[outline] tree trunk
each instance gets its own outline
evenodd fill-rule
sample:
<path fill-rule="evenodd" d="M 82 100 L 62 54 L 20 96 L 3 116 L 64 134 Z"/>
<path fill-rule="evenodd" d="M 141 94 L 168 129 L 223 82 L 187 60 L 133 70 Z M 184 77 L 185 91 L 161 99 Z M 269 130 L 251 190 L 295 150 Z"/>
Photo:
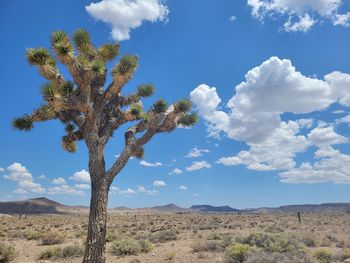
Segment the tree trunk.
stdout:
<path fill-rule="evenodd" d="M 106 230 L 107 214 L 108 192 L 108 187 L 101 184 L 94 185 L 92 182 L 89 220 L 88 229 L 88 234 L 87 238 L 83 263 L 105 263 L 105 242 Z"/>
<path fill-rule="evenodd" d="M 105 176 L 105 164 L 103 155 L 103 147 L 94 147 L 89 152 L 89 168 L 91 180 L 91 195 L 89 219 L 88 232 L 83 263 L 105 263 L 105 239 L 106 233 L 107 213 L 108 195 L 110 183 L 108 181 Z"/>

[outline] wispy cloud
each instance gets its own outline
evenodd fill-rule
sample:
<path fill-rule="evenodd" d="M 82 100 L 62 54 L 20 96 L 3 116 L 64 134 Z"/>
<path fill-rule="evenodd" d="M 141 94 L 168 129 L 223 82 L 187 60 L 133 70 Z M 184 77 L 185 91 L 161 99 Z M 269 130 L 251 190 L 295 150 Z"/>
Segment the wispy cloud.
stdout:
<path fill-rule="evenodd" d="M 206 161 L 195 161 L 197 162 L 193 162 L 192 165 L 191 165 L 187 167 L 186 168 L 187 171 L 194 171 L 206 168 L 211 168 L 211 164 L 210 164 Z"/>

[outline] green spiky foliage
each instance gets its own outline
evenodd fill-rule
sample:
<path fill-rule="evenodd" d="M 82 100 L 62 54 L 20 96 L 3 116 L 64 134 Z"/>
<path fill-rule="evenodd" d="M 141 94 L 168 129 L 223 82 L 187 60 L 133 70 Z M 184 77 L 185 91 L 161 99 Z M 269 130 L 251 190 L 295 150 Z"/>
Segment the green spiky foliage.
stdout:
<path fill-rule="evenodd" d="M 105 62 L 104 62 L 100 60 L 94 60 L 91 64 L 91 68 L 95 75 L 96 74 L 97 76 L 101 76 L 105 74 L 106 68 Z"/>
<path fill-rule="evenodd" d="M 192 106 L 192 104 L 190 100 L 186 99 L 182 99 L 180 100 L 174 104 L 174 108 L 175 112 L 187 112 L 191 110 Z"/>
<path fill-rule="evenodd" d="M 105 44 L 99 47 L 94 47 L 87 32 L 81 29 L 73 34 L 74 46 L 67 35 L 63 30 L 52 33 L 50 41 L 56 59 L 66 67 L 70 75 L 67 79 L 59 72 L 54 58 L 46 48 L 31 48 L 26 50 L 26 55 L 29 63 L 37 67 L 42 75 L 49 82 L 42 87 L 41 92 L 43 103 L 30 114 L 14 119 L 12 124 L 15 129 L 29 131 L 34 127 L 34 123 L 52 120 L 60 121 L 65 126 L 61 144 L 63 149 L 71 153 L 76 152 L 79 140 L 85 142 L 87 146 L 89 155 L 89 171 L 91 179 L 91 212 L 89 218 L 88 232 L 83 263 L 105 263 L 104 255 L 107 212 L 108 189 L 117 174 L 119 174 L 131 157 L 144 158 L 144 147 L 156 134 L 172 131 L 181 125 L 186 126 L 192 126 L 198 119 L 197 115 L 191 113 L 191 103 L 186 100 L 180 100 L 169 107 L 164 99 L 156 101 L 150 109 L 144 109 L 141 99 L 150 97 L 154 93 L 155 87 L 150 84 L 140 85 L 135 92 L 128 94 L 123 94 L 123 89 L 129 80 L 133 77 L 138 65 L 138 55 L 125 55 L 117 62 L 112 71 L 112 82 L 107 86 L 107 72 L 106 63 L 116 57 L 119 51 L 119 44 Z M 123 148 L 117 160 L 107 170 L 104 157 L 105 147 L 116 130 L 129 123 L 129 126 L 124 134 Z"/>
<path fill-rule="evenodd" d="M 64 136 L 62 139 L 62 148 L 68 152 L 73 153 L 75 153 L 77 150 L 77 145 L 75 140 L 71 140 L 68 136 Z"/>
<path fill-rule="evenodd" d="M 152 108 L 155 113 L 162 113 L 166 112 L 166 111 L 168 107 L 166 101 L 163 99 L 161 99 L 159 100 L 154 103 Z"/>
<path fill-rule="evenodd" d="M 142 97 L 146 98 L 151 96 L 153 95 L 155 91 L 155 87 L 151 84 L 145 84 L 138 86 L 137 90 L 137 94 L 141 97 Z"/>
<path fill-rule="evenodd" d="M 130 106 L 130 113 L 136 117 L 136 118 L 140 118 L 141 117 L 143 113 L 142 106 L 139 104 L 134 104 Z"/>
<path fill-rule="evenodd" d="M 33 123 L 32 119 L 28 116 L 27 115 L 22 117 L 17 118 L 12 121 L 12 126 L 16 129 L 26 131 L 30 131 L 33 127 Z"/>
<path fill-rule="evenodd" d="M 46 100 L 50 100 L 61 97 L 60 96 L 59 87 L 53 83 L 48 83 L 44 85 L 43 84 L 41 91 L 42 97 Z"/>
<path fill-rule="evenodd" d="M 94 51 L 93 46 L 92 46 L 89 34 L 86 30 L 82 29 L 77 29 L 79 30 L 76 30 L 73 36 L 73 39 L 76 47 L 79 52 L 83 55 L 87 56 L 92 55 L 92 54 Z"/>
<path fill-rule="evenodd" d="M 136 157 L 136 158 L 141 160 L 142 159 L 144 158 L 144 148 L 140 148 L 134 153 L 134 157 Z"/>
<path fill-rule="evenodd" d="M 61 91 L 62 96 L 67 97 L 71 96 L 73 94 L 74 90 L 74 83 L 70 81 L 67 81 L 63 83 L 60 88 L 60 93 Z"/>
<path fill-rule="evenodd" d="M 125 55 L 116 66 L 112 71 L 112 75 L 115 76 L 122 76 L 127 78 L 131 77 L 134 72 L 136 71 L 138 64 L 138 57 L 135 55 Z"/>
<path fill-rule="evenodd" d="M 65 32 L 61 31 L 57 31 L 52 33 L 51 38 L 51 44 L 59 60 L 64 64 L 68 64 L 72 62 L 73 60 L 73 47 L 70 41 L 68 36 Z"/>
<path fill-rule="evenodd" d="M 29 63 L 33 65 L 38 66 L 41 74 L 46 78 L 51 79 L 55 79 L 58 72 L 56 65 L 56 63 L 52 56 L 50 55 L 49 51 L 44 48 L 40 47 L 42 48 L 28 48 L 26 51 L 26 56 Z"/>
<path fill-rule="evenodd" d="M 66 125 L 65 130 L 67 133 L 73 133 L 75 128 L 75 125 L 71 123 L 70 123 Z"/>
<path fill-rule="evenodd" d="M 112 60 L 118 56 L 119 52 L 119 44 L 103 44 L 97 51 L 98 55 L 100 59 L 106 62 Z"/>
<path fill-rule="evenodd" d="M 186 114 L 181 117 L 179 121 L 179 124 L 184 125 L 182 126 L 188 127 L 192 126 L 197 123 L 199 119 L 197 115 L 198 114 L 192 113 L 188 114 Z"/>

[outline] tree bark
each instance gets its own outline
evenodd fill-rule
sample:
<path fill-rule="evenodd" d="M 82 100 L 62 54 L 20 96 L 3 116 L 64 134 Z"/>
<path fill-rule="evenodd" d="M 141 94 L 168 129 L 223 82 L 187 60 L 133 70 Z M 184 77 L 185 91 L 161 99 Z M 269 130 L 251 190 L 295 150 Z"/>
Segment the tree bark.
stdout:
<path fill-rule="evenodd" d="M 107 215 L 108 193 L 110 184 L 105 175 L 105 166 L 102 147 L 97 147 L 89 151 L 89 168 L 91 180 L 91 191 L 90 210 L 89 217 L 88 232 L 84 256 L 83 263 L 105 263 L 105 241 L 106 231 Z"/>

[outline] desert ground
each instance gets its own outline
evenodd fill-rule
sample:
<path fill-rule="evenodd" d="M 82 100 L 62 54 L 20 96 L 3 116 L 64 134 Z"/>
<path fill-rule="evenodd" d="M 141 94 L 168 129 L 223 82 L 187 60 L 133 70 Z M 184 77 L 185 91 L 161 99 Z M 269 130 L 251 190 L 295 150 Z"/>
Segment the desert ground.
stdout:
<path fill-rule="evenodd" d="M 108 221 L 106 257 L 108 262 L 136 263 L 141 262 L 198 262 L 209 263 L 222 262 L 245 262 L 252 263 L 256 262 L 297 263 L 318 262 L 322 263 L 333 262 L 350 262 L 350 214 L 302 214 L 300 224 L 296 214 L 164 214 L 140 214 L 124 213 L 110 215 Z M 20 263 L 41 262 L 81 262 L 84 242 L 86 236 L 87 222 L 87 215 L 33 215 L 24 217 L 1 215 L 0 220 L 0 262 L 16 262 Z"/>

